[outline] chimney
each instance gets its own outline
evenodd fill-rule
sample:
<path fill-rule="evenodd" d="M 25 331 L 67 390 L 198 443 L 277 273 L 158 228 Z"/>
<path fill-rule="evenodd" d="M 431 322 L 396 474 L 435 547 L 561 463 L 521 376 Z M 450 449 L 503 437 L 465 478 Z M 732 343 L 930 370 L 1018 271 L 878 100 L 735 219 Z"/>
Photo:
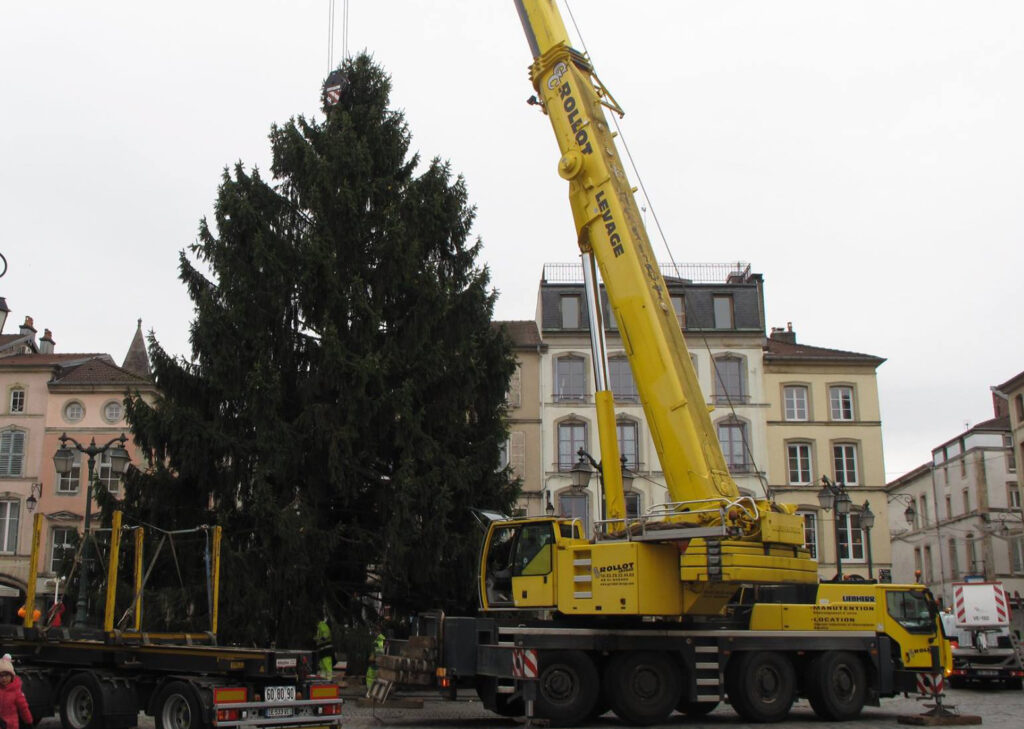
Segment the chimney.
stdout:
<path fill-rule="evenodd" d="M 793 330 L 792 326 L 792 322 L 787 322 L 787 327 L 784 331 L 781 327 L 772 327 L 770 337 L 772 340 L 794 345 L 796 344 L 796 334 Z"/>
<path fill-rule="evenodd" d="M 20 336 L 29 338 L 29 342 L 25 343 L 23 352 L 32 352 L 37 350 L 37 346 L 35 340 L 36 330 L 33 325 L 34 323 L 31 316 L 26 316 L 23 324 L 20 328 Z"/>
<path fill-rule="evenodd" d="M 39 343 L 39 353 L 44 354 L 53 354 L 55 343 L 52 337 L 52 332 L 48 329 L 44 329 L 44 334 Z"/>

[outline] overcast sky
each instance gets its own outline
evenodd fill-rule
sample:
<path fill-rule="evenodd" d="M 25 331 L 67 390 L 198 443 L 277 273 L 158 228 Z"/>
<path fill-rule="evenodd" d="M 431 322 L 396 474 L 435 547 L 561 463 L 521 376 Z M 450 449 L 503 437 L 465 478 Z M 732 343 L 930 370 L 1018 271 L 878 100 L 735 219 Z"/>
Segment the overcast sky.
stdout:
<path fill-rule="evenodd" d="M 1024 370 L 1024 339 L 1021 335 L 1024 189 L 1024 2 L 797 1 L 573 0 L 570 5 L 600 77 L 628 114 L 620 125 L 647 192 L 649 228 L 655 213 L 678 262 L 747 261 L 764 276 L 768 327 L 792 323 L 802 343 L 879 355 L 887 479 L 929 460 L 931 448 L 992 414 L 989 388 Z M 191 305 L 177 277 L 177 253 L 194 240 L 200 218 L 210 214 L 223 167 L 237 161 L 269 169 L 268 128 L 295 115 L 318 116 L 319 89 L 328 69 L 329 0 L 181 0 L 171 3 L 3 0 L 0 9 L 0 249 L 10 264 L 0 286 L 12 312 L 6 333 L 31 314 L 40 333 L 50 327 L 60 352 L 106 351 L 121 362 L 140 316 L 168 351 L 187 356 Z M 336 0 L 334 60 L 366 48 L 393 77 L 393 105 L 404 110 L 421 157 L 443 157 L 467 180 L 487 264 L 499 293 L 497 319 L 532 319 L 542 264 L 578 260 L 564 182 L 555 173 L 558 151 L 547 120 L 527 103 L 529 52 L 512 0 L 349 0 L 346 32 L 343 0 Z M 669 258 L 655 230 L 651 232 L 657 254 Z"/>

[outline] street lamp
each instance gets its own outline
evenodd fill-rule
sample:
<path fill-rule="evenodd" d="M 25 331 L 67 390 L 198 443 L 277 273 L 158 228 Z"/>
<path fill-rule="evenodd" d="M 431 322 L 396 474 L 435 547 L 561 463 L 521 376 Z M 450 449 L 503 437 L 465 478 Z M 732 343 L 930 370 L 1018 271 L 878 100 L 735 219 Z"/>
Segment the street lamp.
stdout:
<path fill-rule="evenodd" d="M 85 518 L 82 553 L 81 573 L 79 581 L 74 627 L 84 627 L 87 619 L 90 561 L 87 554 L 88 543 L 90 536 L 93 476 L 96 456 L 105 453 L 109 453 L 112 474 L 121 477 L 130 461 L 130 456 L 124 447 L 127 439 L 123 433 L 118 437 L 112 439 L 102 446 L 97 446 L 94 437 L 88 446 L 84 446 L 75 439 L 64 434 L 60 438 L 61 445 L 54 455 L 53 460 L 57 473 L 64 477 L 72 471 L 76 450 L 88 456 Z M 68 447 L 68 441 L 73 445 L 73 449 Z"/>
<path fill-rule="evenodd" d="M 30 514 L 34 512 L 37 506 L 39 497 L 41 497 L 42 485 L 41 483 L 32 483 L 30 487 L 30 494 L 26 500 L 25 507 Z"/>
<path fill-rule="evenodd" d="M 581 494 L 587 489 L 589 482 L 594 471 L 598 473 L 601 499 L 600 508 L 602 521 L 606 520 L 606 507 L 605 500 L 603 466 L 581 447 L 577 452 L 578 460 L 570 470 L 572 478 L 572 488 L 576 493 Z M 630 490 L 635 475 L 627 467 L 627 459 L 624 455 L 620 457 L 622 486 L 624 493 Z"/>
<path fill-rule="evenodd" d="M 823 475 L 821 479 L 823 486 L 817 496 L 823 510 L 828 511 L 835 509 L 834 522 L 834 533 L 836 549 L 837 580 L 842 580 L 842 548 L 840 524 L 840 519 L 849 514 L 852 501 L 842 481 L 832 482 L 828 477 Z"/>
<path fill-rule="evenodd" d="M 892 494 L 887 494 L 887 501 L 900 501 L 907 504 L 904 515 L 907 522 L 911 527 L 915 526 L 917 513 L 915 506 L 914 498 L 908 494 L 894 493 Z"/>
<path fill-rule="evenodd" d="M 866 500 L 863 505 L 859 514 L 861 526 L 865 532 L 868 566 L 868 575 L 869 579 L 873 579 L 873 568 L 871 542 L 870 535 L 875 519 L 875 514 L 871 511 L 869 502 Z"/>

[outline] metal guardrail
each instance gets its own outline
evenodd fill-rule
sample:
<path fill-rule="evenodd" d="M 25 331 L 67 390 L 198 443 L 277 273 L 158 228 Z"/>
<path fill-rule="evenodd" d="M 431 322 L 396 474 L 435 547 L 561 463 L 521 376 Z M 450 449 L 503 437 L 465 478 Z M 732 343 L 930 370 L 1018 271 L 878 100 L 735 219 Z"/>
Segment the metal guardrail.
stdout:
<path fill-rule="evenodd" d="M 663 278 L 701 284 L 741 283 L 747 281 L 751 274 L 751 264 L 741 261 L 725 263 L 686 263 L 680 264 L 660 263 L 659 267 Z M 543 283 L 555 283 L 580 284 L 584 283 L 582 263 L 546 263 L 543 268 Z"/>

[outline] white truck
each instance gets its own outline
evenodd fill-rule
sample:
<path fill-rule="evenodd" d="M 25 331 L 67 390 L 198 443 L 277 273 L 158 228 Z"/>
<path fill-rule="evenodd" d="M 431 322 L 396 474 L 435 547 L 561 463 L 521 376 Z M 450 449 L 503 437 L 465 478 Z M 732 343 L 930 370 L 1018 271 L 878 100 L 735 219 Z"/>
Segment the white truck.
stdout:
<path fill-rule="evenodd" d="M 970 581 L 953 583 L 953 610 L 943 616 L 944 627 L 953 645 L 954 668 L 951 677 L 952 685 L 964 685 L 970 683 L 981 683 L 1021 689 L 1024 681 L 1024 666 L 1019 639 L 1011 630 L 1011 603 L 1002 584 L 998 582 Z"/>

